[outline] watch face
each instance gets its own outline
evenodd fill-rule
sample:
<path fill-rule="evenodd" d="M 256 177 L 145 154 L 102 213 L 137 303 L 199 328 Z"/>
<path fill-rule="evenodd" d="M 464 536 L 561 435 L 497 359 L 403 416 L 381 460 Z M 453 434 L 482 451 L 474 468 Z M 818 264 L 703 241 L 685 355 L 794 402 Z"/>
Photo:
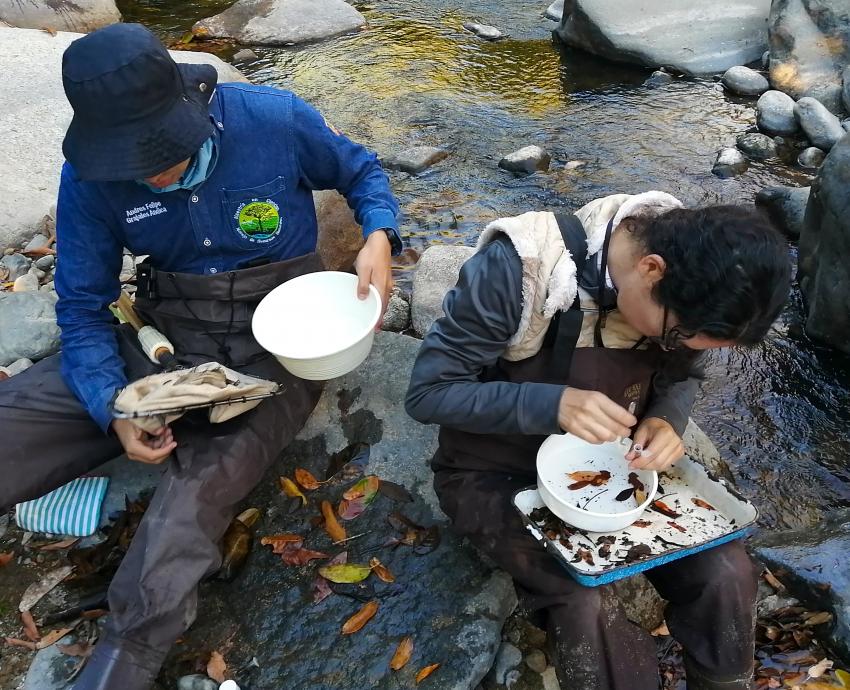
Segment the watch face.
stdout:
<path fill-rule="evenodd" d="M 390 242 L 392 254 L 397 254 L 401 252 L 403 248 L 403 244 L 397 232 L 393 230 L 384 228 L 386 229 L 383 229 L 387 236 Z"/>

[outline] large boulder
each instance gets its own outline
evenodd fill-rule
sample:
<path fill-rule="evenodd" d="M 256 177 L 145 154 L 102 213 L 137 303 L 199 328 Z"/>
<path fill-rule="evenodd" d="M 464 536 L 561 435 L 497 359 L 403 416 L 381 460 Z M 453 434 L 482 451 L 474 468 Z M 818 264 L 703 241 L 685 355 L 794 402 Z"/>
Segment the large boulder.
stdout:
<path fill-rule="evenodd" d="M 778 229 L 791 239 L 795 240 L 799 239 L 803 225 L 811 188 L 807 187 L 796 188 L 780 186 L 774 186 L 763 189 L 756 194 L 755 201 L 756 206 L 764 209 Z"/>
<path fill-rule="evenodd" d="M 773 0 L 770 15 L 769 29 L 770 41 L 770 80 L 773 88 L 783 91 L 798 99 L 804 96 L 814 96 L 835 113 L 841 106 L 842 71 L 850 61 L 850 6 L 846 0 Z"/>
<path fill-rule="evenodd" d="M 760 59 L 767 45 L 767 20 L 771 0 L 728 0 L 722 3 L 690 2 L 671 3 L 667 0 L 566 0 L 563 17 L 556 34 L 567 44 L 613 60 L 635 63 L 649 67 L 667 66 L 689 74 L 721 73 L 732 66 L 746 64 Z"/>
<path fill-rule="evenodd" d="M 37 360 L 54 353 L 59 349 L 59 329 L 56 322 L 55 309 L 56 295 L 49 292 L 25 291 L 24 292 L 0 293 L 0 366 L 7 366 L 22 358 Z"/>
<path fill-rule="evenodd" d="M 470 247 L 454 245 L 435 245 L 430 247 L 421 255 L 414 275 L 411 308 L 412 325 L 416 334 L 422 337 L 427 333 L 434 321 L 443 315 L 442 303 L 447 292 L 456 284 L 461 267 L 466 260 L 474 254 L 475 250 Z"/>
<path fill-rule="evenodd" d="M 850 311 L 847 307 L 850 296 L 850 177 L 850 137 L 846 137 L 832 148 L 813 183 L 799 245 L 799 277 L 807 312 L 806 330 L 812 336 L 846 353 L 850 353 Z"/>
<path fill-rule="evenodd" d="M 244 44 L 275 45 L 296 44 L 323 39 L 356 30 L 366 24 L 365 17 L 343 0 L 239 0 L 224 12 L 197 22 L 192 29 L 195 35 L 202 38 L 231 38 Z"/>
<path fill-rule="evenodd" d="M 0 28 L 0 104 L 0 129 L 5 133 L 0 142 L 0 249 L 11 246 L 19 247 L 22 240 L 29 240 L 39 229 L 42 220 L 56 200 L 60 170 L 63 160 L 61 144 L 72 113 L 61 83 L 61 61 L 64 50 L 82 34 L 60 32 L 55 37 L 46 32 L 30 29 Z M 207 63 L 216 67 L 221 81 L 245 81 L 244 77 L 233 67 L 214 56 L 198 52 L 171 52 L 178 62 Z"/>
<path fill-rule="evenodd" d="M 108 25 L 121 21 L 121 15 L 113 0 L 0 0 L 0 26 L 6 24 L 11 27 L 87 33 Z"/>
<path fill-rule="evenodd" d="M 353 212 L 342 195 L 334 190 L 315 191 L 313 195 L 318 223 L 317 251 L 326 269 L 336 271 L 342 271 L 351 269 L 360 250 L 364 245 L 361 227 L 356 222 Z"/>

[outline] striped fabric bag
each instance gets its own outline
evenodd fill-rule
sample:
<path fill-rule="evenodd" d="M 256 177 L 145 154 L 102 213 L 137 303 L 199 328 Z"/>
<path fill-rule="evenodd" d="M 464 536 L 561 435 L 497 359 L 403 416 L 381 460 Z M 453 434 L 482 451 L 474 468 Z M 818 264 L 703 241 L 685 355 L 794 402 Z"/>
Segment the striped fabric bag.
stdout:
<path fill-rule="evenodd" d="M 83 477 L 75 480 L 37 499 L 18 504 L 16 508 L 16 520 L 19 527 L 25 531 L 80 537 L 92 536 L 97 529 L 100 520 L 101 510 L 109 481 L 108 477 Z"/>

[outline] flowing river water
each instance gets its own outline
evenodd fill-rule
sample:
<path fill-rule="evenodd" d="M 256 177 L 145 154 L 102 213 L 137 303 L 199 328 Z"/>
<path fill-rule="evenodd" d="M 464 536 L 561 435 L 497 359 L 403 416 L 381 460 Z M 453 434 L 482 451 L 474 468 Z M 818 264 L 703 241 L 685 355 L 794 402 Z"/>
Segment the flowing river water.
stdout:
<path fill-rule="evenodd" d="M 292 90 L 319 108 L 332 124 L 383 155 L 414 145 L 440 145 L 452 151 L 450 157 L 418 177 L 391 172 L 391 182 L 402 206 L 402 228 L 408 249 L 397 265 L 399 283 L 409 284 L 409 272 L 422 249 L 437 243 L 473 245 L 481 228 L 490 220 L 531 210 L 574 209 L 600 195 L 661 189 L 690 204 L 749 202 L 763 186 L 809 184 L 810 176 L 778 162 L 755 163 L 737 179 L 721 180 L 710 173 L 716 151 L 755 123 L 754 100 L 729 98 L 714 79 L 678 79 L 655 90 L 642 85 L 650 72 L 605 62 L 559 46 L 550 35 L 555 23 L 543 17 L 547 1 L 377 0 L 352 3 L 368 18 L 369 26 L 360 32 L 301 47 L 255 48 L 257 60 L 235 63 L 252 81 Z M 694 417 L 720 449 L 741 491 L 758 505 L 765 527 L 802 527 L 812 525 L 829 509 L 850 505 L 850 475 L 846 460 L 850 447 L 850 358 L 814 344 L 804 336 L 801 298 L 795 288 L 790 304 L 766 342 L 754 349 L 714 352 Z M 121 8 L 126 21 L 142 21 L 168 42 L 176 42 L 195 21 L 225 9 L 230 2 L 174 0 L 134 0 Z M 504 154 L 536 142 L 553 154 L 550 172 L 519 179 L 496 166 Z M 466 20 L 498 26 L 509 37 L 496 42 L 484 42 L 461 28 Z M 229 60 L 239 47 L 213 44 L 206 48 Z M 585 162 L 580 168 L 566 165 L 570 161 Z"/>

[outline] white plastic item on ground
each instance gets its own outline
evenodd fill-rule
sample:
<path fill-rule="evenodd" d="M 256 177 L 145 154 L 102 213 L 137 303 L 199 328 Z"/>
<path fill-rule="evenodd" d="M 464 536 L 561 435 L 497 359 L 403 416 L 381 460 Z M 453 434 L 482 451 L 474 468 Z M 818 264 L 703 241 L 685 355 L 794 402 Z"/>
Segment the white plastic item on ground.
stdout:
<path fill-rule="evenodd" d="M 240 690 L 240 688 L 235 681 L 231 680 L 226 680 L 219 686 L 219 690 Z"/>
<path fill-rule="evenodd" d="M 370 295 L 363 301 L 357 297 L 357 275 L 340 272 L 324 271 L 300 276 L 277 287 L 262 300 L 253 317 L 252 328 L 254 336 L 260 345 L 275 356 L 286 369 L 298 377 L 311 380 L 327 380 L 347 374 L 361 364 L 370 353 L 375 329 L 381 314 L 381 298 L 375 287 L 370 285 Z"/>

